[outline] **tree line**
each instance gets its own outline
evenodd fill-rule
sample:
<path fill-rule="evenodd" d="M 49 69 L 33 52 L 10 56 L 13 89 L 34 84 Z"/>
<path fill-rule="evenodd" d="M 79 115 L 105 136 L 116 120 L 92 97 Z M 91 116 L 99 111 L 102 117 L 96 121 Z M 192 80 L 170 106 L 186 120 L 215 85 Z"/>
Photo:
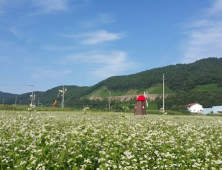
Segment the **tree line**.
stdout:
<path fill-rule="evenodd" d="M 158 84 L 162 83 L 162 77 L 164 72 L 165 78 L 165 86 L 174 92 L 174 95 L 170 95 L 166 99 L 166 109 L 177 109 L 177 107 L 185 105 L 192 102 L 198 102 L 205 107 L 210 107 L 213 105 L 221 105 L 222 103 L 221 98 L 220 100 L 221 93 L 217 92 L 198 92 L 194 91 L 194 87 L 210 84 L 216 84 L 218 88 L 222 88 L 222 58 L 208 58 L 206 59 L 202 59 L 193 63 L 187 64 L 178 64 L 144 71 L 134 74 L 122 76 L 116 76 L 110 77 L 92 86 L 88 87 L 68 86 L 64 86 L 68 89 L 65 95 L 65 100 L 66 106 L 71 107 L 75 107 L 82 108 L 83 105 L 91 105 L 92 108 L 96 108 L 100 109 L 107 108 L 108 103 L 106 98 L 101 101 L 99 100 L 91 101 L 87 98 L 90 94 L 103 87 L 105 87 L 111 91 L 119 91 L 126 92 L 132 89 L 137 89 L 138 91 L 142 91 L 147 89 Z M 58 100 L 58 103 L 61 103 L 61 96 L 57 96 L 58 94 L 58 90 L 62 88 L 62 86 L 58 86 L 45 92 L 35 92 L 36 96 L 36 105 L 39 98 L 41 104 L 47 106 L 51 106 L 55 100 Z M 22 101 L 21 104 L 29 104 L 29 99 L 30 93 L 28 93 L 17 96 L 17 101 Z M 15 98 L 5 100 L 9 104 L 15 104 Z M 156 102 L 159 109 L 161 106 L 161 99 L 157 99 Z M 119 102 L 115 101 L 112 101 L 112 105 L 118 107 Z"/>

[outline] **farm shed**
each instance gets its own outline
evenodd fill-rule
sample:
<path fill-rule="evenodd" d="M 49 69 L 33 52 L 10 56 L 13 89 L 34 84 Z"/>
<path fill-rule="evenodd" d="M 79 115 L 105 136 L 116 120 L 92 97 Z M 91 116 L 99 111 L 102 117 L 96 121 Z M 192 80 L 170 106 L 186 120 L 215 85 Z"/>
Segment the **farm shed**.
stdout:
<path fill-rule="evenodd" d="M 204 109 L 203 114 L 212 114 L 210 113 L 215 114 L 222 114 L 222 106 L 212 106 L 212 108 L 202 108 Z"/>
<path fill-rule="evenodd" d="M 213 106 L 212 109 L 213 109 L 213 113 L 216 114 L 221 114 L 222 112 L 222 106 Z"/>
<path fill-rule="evenodd" d="M 198 113 L 202 114 L 203 113 L 203 109 L 202 105 L 201 105 L 197 103 L 189 103 L 191 104 L 187 104 L 186 106 L 189 112 L 194 113 Z"/>
<path fill-rule="evenodd" d="M 208 114 L 213 113 L 213 109 L 211 108 L 203 108 L 203 114 Z"/>

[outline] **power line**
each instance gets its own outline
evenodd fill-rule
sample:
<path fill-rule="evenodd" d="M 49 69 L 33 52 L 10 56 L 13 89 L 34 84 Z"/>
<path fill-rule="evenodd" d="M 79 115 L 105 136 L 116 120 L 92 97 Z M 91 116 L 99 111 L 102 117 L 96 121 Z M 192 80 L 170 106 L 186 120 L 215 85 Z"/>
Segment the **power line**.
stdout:
<path fill-rule="evenodd" d="M 34 86 L 32 85 L 10 85 L 4 84 L 0 84 L 0 86 Z"/>

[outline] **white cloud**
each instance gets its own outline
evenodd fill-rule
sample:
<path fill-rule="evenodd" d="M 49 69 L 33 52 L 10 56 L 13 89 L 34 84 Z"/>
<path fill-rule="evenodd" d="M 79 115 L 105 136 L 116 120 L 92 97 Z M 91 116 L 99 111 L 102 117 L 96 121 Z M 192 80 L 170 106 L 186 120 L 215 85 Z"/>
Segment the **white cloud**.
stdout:
<path fill-rule="evenodd" d="M 101 43 L 108 41 L 112 41 L 123 38 L 124 36 L 123 34 L 119 33 L 120 34 L 116 33 L 112 33 L 108 32 L 105 30 L 97 30 L 99 31 L 92 32 L 76 35 L 66 35 L 66 37 L 76 38 L 80 38 L 84 39 L 80 42 L 83 44 L 86 44 L 91 45 Z"/>
<path fill-rule="evenodd" d="M 121 34 L 110 33 L 104 30 L 100 30 L 100 31 L 90 33 L 85 35 L 87 37 L 89 37 L 87 39 L 82 41 L 83 44 L 94 44 L 101 43 L 107 41 L 111 41 L 115 40 L 120 39 L 123 37 Z"/>
<path fill-rule="evenodd" d="M 34 70 L 33 71 L 31 75 L 34 78 L 55 78 L 57 79 L 70 74 L 73 73 L 69 70 L 58 70 L 47 68 L 36 67 L 32 69 Z"/>
<path fill-rule="evenodd" d="M 54 12 L 67 10 L 68 8 L 68 1 L 70 0 L 32 0 L 32 5 L 40 9 L 36 11 L 38 12 L 31 13 L 30 15 L 38 15 L 38 14 Z"/>
<path fill-rule="evenodd" d="M 216 16 L 220 14 L 221 16 L 222 12 L 222 1 L 220 0 L 214 0 L 211 8 L 206 9 L 206 13 L 209 15 L 215 15 Z"/>
<path fill-rule="evenodd" d="M 17 28 L 13 27 L 9 29 L 11 33 L 12 32 L 17 38 L 22 38 L 22 33 L 20 31 L 19 32 Z"/>
<path fill-rule="evenodd" d="M 11 0 L 0 0 L 0 16 L 2 13 L 2 15 L 13 10 L 14 13 L 15 9 L 21 8 L 23 9 L 23 13 L 27 12 L 26 10 L 30 8 L 33 11 L 27 15 L 33 15 L 37 15 L 54 12 L 63 11 L 67 10 L 69 6 L 68 2 L 71 0 L 21 0 L 17 1 Z"/>
<path fill-rule="evenodd" d="M 89 75 L 93 76 L 94 79 L 103 78 L 103 79 L 111 76 L 123 74 L 125 70 L 126 71 L 132 68 L 135 64 L 135 63 L 128 61 L 128 59 L 126 53 L 121 51 L 113 51 L 109 52 L 99 52 L 101 53 L 93 52 L 83 53 L 71 55 L 66 56 L 63 60 L 70 64 L 79 64 L 86 65 L 89 70 L 87 70 Z"/>
<path fill-rule="evenodd" d="M 114 17 L 110 14 L 104 13 L 102 13 L 98 15 L 98 20 L 97 18 L 98 22 L 99 22 L 103 24 L 115 22 L 115 21 Z"/>
<path fill-rule="evenodd" d="M 97 27 L 101 25 L 108 24 L 115 22 L 115 20 L 114 16 L 108 13 L 99 13 L 101 14 L 96 14 L 98 15 L 94 18 L 95 19 L 91 18 L 88 20 L 83 21 L 81 22 L 81 26 L 84 28 L 88 28 Z"/>
<path fill-rule="evenodd" d="M 182 62 L 187 63 L 193 62 L 202 58 L 215 57 L 222 57 L 222 6 L 222 2 L 217 0 L 212 2 L 214 2 L 211 7 L 202 11 L 202 15 L 198 17 L 198 19 L 193 20 L 193 21 L 186 24 L 187 31 L 186 34 L 188 38 L 186 42 L 183 46 L 184 57 Z"/>
<path fill-rule="evenodd" d="M 65 51 L 77 49 L 76 48 L 75 46 L 60 46 L 52 44 L 50 45 L 43 46 L 40 48 L 45 50 L 52 51 Z"/>

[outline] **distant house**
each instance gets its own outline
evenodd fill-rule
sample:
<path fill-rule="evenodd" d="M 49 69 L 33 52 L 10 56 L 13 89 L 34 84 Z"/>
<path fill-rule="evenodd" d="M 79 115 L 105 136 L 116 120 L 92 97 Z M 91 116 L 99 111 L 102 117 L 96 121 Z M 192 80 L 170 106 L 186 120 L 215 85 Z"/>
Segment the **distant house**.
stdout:
<path fill-rule="evenodd" d="M 201 105 L 197 103 L 189 103 L 191 104 L 187 104 L 186 106 L 189 112 L 194 113 L 198 113 L 202 114 L 203 113 L 203 109 L 202 105 Z"/>

